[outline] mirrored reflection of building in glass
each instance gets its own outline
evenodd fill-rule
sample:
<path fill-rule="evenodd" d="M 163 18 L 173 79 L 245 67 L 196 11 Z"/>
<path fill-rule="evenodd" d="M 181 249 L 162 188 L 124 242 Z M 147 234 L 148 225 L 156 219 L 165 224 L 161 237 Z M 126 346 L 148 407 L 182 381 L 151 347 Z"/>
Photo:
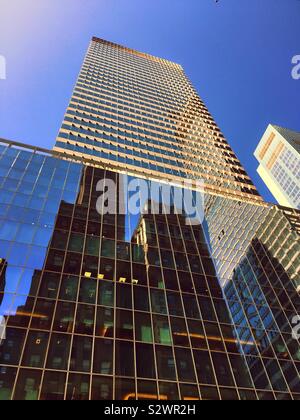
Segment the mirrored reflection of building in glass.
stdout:
<path fill-rule="evenodd" d="M 218 400 L 299 399 L 299 342 L 292 340 L 291 317 L 299 313 L 299 211 L 269 206 L 263 201 L 203 103 L 178 65 L 95 38 L 90 46 L 53 152 L 2 140 L 0 148 L 0 315 L 5 318 L 6 338 L 0 346 L 0 400 Z M 113 186 L 111 202 L 99 200 L 99 180 Z M 162 188 L 154 200 L 144 194 L 151 182 Z M 196 188 L 198 179 L 203 179 L 205 198 L 203 203 Z M 137 194 L 127 187 L 130 180 L 145 188 Z M 193 204 L 200 203 L 200 208 L 193 214 L 194 207 L 186 205 L 190 197 Z M 182 195 L 182 180 L 193 179 Z M 129 202 L 134 198 L 139 209 L 134 211 Z M 106 214 L 102 211 L 107 205 L 116 210 Z M 163 186 L 171 186 L 170 194 L 163 193 Z"/>

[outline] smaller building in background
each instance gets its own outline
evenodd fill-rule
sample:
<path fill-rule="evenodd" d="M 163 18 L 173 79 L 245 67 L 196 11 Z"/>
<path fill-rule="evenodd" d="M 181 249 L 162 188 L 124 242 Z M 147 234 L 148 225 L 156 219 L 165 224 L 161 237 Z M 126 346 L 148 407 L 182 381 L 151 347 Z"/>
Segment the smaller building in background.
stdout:
<path fill-rule="evenodd" d="M 260 164 L 258 171 L 259 174 L 271 192 L 280 205 L 300 209 L 300 133 L 274 125 L 270 124 L 262 138 L 254 154 Z"/>

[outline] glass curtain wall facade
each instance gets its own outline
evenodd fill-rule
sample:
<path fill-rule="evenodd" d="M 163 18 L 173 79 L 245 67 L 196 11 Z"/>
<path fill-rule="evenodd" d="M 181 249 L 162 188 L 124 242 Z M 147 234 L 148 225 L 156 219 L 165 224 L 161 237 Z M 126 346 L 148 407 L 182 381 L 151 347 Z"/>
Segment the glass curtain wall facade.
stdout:
<path fill-rule="evenodd" d="M 53 152 L 14 143 L 2 141 L 0 149 L 0 318 L 5 325 L 5 337 L 0 342 L 0 400 L 216 400 L 299 399 L 300 342 L 292 337 L 292 320 L 299 310 L 300 233 L 300 215 L 297 211 L 275 207 L 264 203 L 179 65 L 94 38 L 89 49 Z M 184 188 L 179 182 L 188 179 L 204 181 L 203 217 L 191 225 L 189 213 L 178 211 L 177 192 Z M 156 200 L 147 200 L 138 188 L 140 211 L 130 211 L 127 203 L 134 193 L 127 188 L 127 176 L 139 186 L 146 180 L 149 191 L 151 182 L 158 186 L 171 185 L 171 200 L 161 192 Z M 116 206 L 114 214 L 103 214 L 99 209 L 99 182 L 103 180 L 116 183 L 113 200 Z M 196 183 L 184 189 L 183 202 L 191 193 L 196 202 Z"/>

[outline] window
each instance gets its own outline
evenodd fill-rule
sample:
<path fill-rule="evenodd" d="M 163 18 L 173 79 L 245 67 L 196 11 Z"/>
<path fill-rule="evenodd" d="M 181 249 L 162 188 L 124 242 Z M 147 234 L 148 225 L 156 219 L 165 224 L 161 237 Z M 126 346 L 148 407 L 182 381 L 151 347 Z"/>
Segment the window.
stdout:
<path fill-rule="evenodd" d="M 105 401 L 114 399 L 113 398 L 113 379 L 111 378 L 99 376 L 93 376 L 92 385 L 92 400 L 100 401 L 101 400 L 105 400 Z"/>
<path fill-rule="evenodd" d="M 43 366 L 47 348 L 48 344 L 49 334 L 45 332 L 38 332 L 30 331 L 27 340 L 25 347 L 23 356 L 22 365 L 35 368 L 42 368 Z"/>
<path fill-rule="evenodd" d="M 188 382 L 196 382 L 196 378 L 195 377 L 193 364 L 190 350 L 181 348 L 175 348 L 176 361 L 179 380 L 181 381 Z"/>
<path fill-rule="evenodd" d="M 176 318 L 172 317 L 171 319 L 172 333 L 173 337 L 174 345 L 183 346 L 189 346 L 189 340 L 185 322 L 185 320 L 181 318 Z"/>
<path fill-rule="evenodd" d="M 16 369 L 12 368 L 7 368 L 3 366 L 0 370 L 0 400 L 10 400 L 11 398 L 12 391 L 14 382 L 15 382 L 16 373 L 17 373 Z"/>
<path fill-rule="evenodd" d="M 115 257 L 115 241 L 114 241 L 107 239 L 103 239 L 102 242 L 102 246 L 101 253 L 102 257 L 110 258 L 114 259 Z"/>
<path fill-rule="evenodd" d="M 89 255 L 96 256 L 100 255 L 99 254 L 100 240 L 100 238 L 95 237 L 91 236 L 87 236 L 86 241 L 86 246 L 85 253 Z"/>
<path fill-rule="evenodd" d="M 54 327 L 53 325 L 54 330 L 61 332 L 70 333 L 72 333 L 73 329 L 74 319 L 75 308 L 75 304 L 67 302 L 58 302 L 58 303 L 54 320 Z"/>
<path fill-rule="evenodd" d="M 72 301 L 76 301 L 77 295 L 78 284 L 79 280 L 78 277 L 72 276 L 63 276 L 61 288 L 60 293 L 60 298 L 61 300 Z"/>
<path fill-rule="evenodd" d="M 212 357 L 216 374 L 218 382 L 219 385 L 224 386 L 230 386 L 234 387 L 235 386 L 232 374 L 230 368 L 228 360 L 225 354 L 219 353 L 212 353 Z"/>
<path fill-rule="evenodd" d="M 155 378 L 155 370 L 154 357 L 153 346 L 145 344 L 137 344 L 136 347 L 137 369 L 137 373 L 138 377 L 145 378 Z"/>
<path fill-rule="evenodd" d="M 78 305 L 77 312 L 75 327 L 75 332 L 79 334 L 82 334 L 93 335 L 94 329 L 94 314 L 95 310 L 93 306 L 85 305 Z"/>
<path fill-rule="evenodd" d="M 71 233 L 69 243 L 68 250 L 71 251 L 81 253 L 83 252 L 84 236 L 84 235 L 79 234 Z"/>
<path fill-rule="evenodd" d="M 14 400 L 25 400 L 29 401 L 34 400 L 38 400 L 42 372 L 32 370 L 28 370 L 22 369 L 19 374 L 17 382 L 17 385 L 14 396 Z"/>
<path fill-rule="evenodd" d="M 86 372 L 90 372 L 91 366 L 92 341 L 92 338 L 88 337 L 84 337 L 74 336 L 71 354 L 70 366 L 70 370 L 73 371 Z"/>
<path fill-rule="evenodd" d="M 149 296 L 148 289 L 143 287 L 135 287 L 133 288 L 134 294 L 134 302 L 135 310 L 145 311 L 149 311 Z"/>
<path fill-rule="evenodd" d="M 198 319 L 200 319 L 200 314 L 198 306 L 198 303 L 195 296 L 194 296 L 183 294 L 183 298 L 186 316 L 189 318 Z"/>
<path fill-rule="evenodd" d="M 182 305 L 181 298 L 179 293 L 171 292 L 167 292 L 167 296 L 169 311 L 170 315 L 184 317 Z"/>
<path fill-rule="evenodd" d="M 136 339 L 137 341 L 141 341 L 146 343 L 150 343 L 153 341 L 152 332 L 151 320 L 150 315 L 138 312 L 135 312 L 135 319 Z"/>
<path fill-rule="evenodd" d="M 133 340 L 133 317 L 132 312 L 128 311 L 121 310 L 117 310 L 116 325 L 116 334 L 117 338 L 124 339 Z"/>
<path fill-rule="evenodd" d="M 94 363 L 93 372 L 107 375 L 111 375 L 113 372 L 113 341 L 105 339 L 96 339 L 95 343 L 94 358 Z"/>
<path fill-rule="evenodd" d="M 109 338 L 114 336 L 114 310 L 110 308 L 100 307 L 97 311 L 96 335 L 103 337 Z"/>
<path fill-rule="evenodd" d="M 114 305 L 114 283 L 111 282 L 101 281 L 99 283 L 99 289 L 98 304 L 100 305 L 113 307 Z"/>
<path fill-rule="evenodd" d="M 91 304 L 95 304 L 96 299 L 97 281 L 93 279 L 89 278 L 82 277 L 81 279 L 81 283 L 79 295 L 79 301 L 85 303 Z"/>
<path fill-rule="evenodd" d="M 64 394 L 66 379 L 66 374 L 62 373 L 54 372 L 46 372 L 44 377 L 42 389 L 41 394 L 41 400 L 63 400 L 64 398 Z"/>
<path fill-rule="evenodd" d="M 121 284 L 117 284 L 117 307 L 127 309 L 132 309 L 132 286 L 130 285 Z"/>
<path fill-rule="evenodd" d="M 66 400 L 70 400 L 75 401 L 79 400 L 80 401 L 89 399 L 90 378 L 88 375 L 76 374 L 69 374 L 67 387 L 67 391 Z"/>
<path fill-rule="evenodd" d="M 153 327 L 155 338 L 155 342 L 159 344 L 170 345 L 172 344 L 171 335 L 168 318 L 163 316 L 154 315 L 153 318 Z"/>
<path fill-rule="evenodd" d="M 65 335 L 61 334 L 53 334 L 50 343 L 48 354 L 47 364 L 47 368 L 51 369 L 60 370 L 66 370 L 68 366 L 69 353 L 70 349 L 70 343 L 71 339 L 70 336 Z"/>
<path fill-rule="evenodd" d="M 60 280 L 60 275 L 52 273 L 49 273 L 45 272 L 42 277 L 41 282 L 40 290 L 39 292 L 39 296 L 51 299 L 56 299 L 56 298 L 58 291 Z"/>
<path fill-rule="evenodd" d="M 128 342 L 124 341 L 116 341 L 115 347 L 116 351 L 115 355 L 116 375 L 121 376 L 134 377 L 135 373 L 134 364 L 134 352 L 133 343 Z"/>
<path fill-rule="evenodd" d="M 167 314 L 167 310 L 165 294 L 164 291 L 157 290 L 153 289 L 151 289 L 151 293 L 152 311 L 156 313 Z"/>
<path fill-rule="evenodd" d="M 215 380 L 214 372 L 211 360 L 208 352 L 195 350 L 194 352 L 194 356 L 196 367 L 198 378 L 198 382 L 204 384 L 210 384 L 215 385 L 216 381 Z"/>
<path fill-rule="evenodd" d="M 175 361 L 173 355 L 172 349 L 164 346 L 156 346 L 156 355 L 157 363 L 158 375 L 159 379 L 168 380 L 176 380 Z"/>

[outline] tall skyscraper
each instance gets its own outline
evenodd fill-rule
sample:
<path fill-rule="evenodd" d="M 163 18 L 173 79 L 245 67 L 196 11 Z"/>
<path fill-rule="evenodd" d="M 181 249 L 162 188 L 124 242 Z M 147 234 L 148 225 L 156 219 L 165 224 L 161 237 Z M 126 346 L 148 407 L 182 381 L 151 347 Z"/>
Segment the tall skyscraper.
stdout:
<path fill-rule="evenodd" d="M 274 125 L 269 125 L 255 152 L 255 156 L 260 164 L 258 170 L 259 174 L 269 189 L 280 205 L 300 209 L 300 133 Z"/>
<path fill-rule="evenodd" d="M 0 147 L 0 253 L 1 262 L 0 317 L 5 318 L 6 338 L 0 346 L 0 399 L 55 400 L 211 400 L 300 399 L 300 345 L 293 332 L 295 317 L 300 310 L 299 285 L 300 255 L 300 213 L 296 210 L 283 209 L 264 202 L 179 65 L 102 40 L 94 38 L 91 43 L 53 151 L 2 140 Z"/>

